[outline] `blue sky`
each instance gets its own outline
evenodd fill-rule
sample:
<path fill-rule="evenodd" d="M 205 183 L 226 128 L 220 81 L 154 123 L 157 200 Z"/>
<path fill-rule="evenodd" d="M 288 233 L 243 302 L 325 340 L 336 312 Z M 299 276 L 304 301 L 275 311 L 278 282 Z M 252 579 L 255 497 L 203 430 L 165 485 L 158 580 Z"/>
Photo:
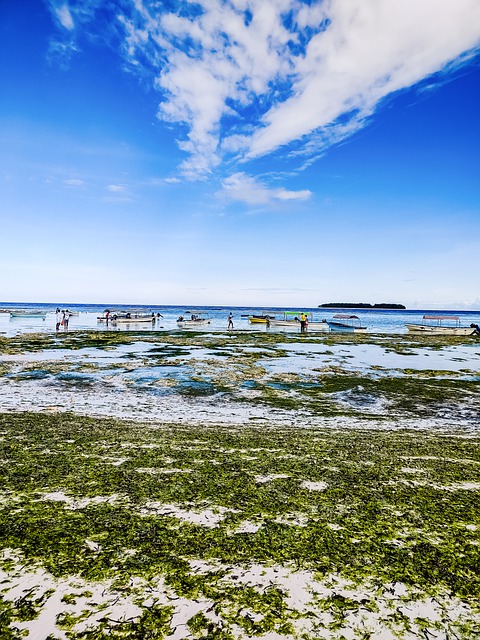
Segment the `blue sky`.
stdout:
<path fill-rule="evenodd" d="M 477 0 L 201 0 L 197 2 L 140 0 L 3 0 L 0 4 L 0 189 L 2 300 L 220 305 L 311 306 L 330 301 L 400 302 L 412 308 L 480 308 L 480 154 L 480 6 Z"/>

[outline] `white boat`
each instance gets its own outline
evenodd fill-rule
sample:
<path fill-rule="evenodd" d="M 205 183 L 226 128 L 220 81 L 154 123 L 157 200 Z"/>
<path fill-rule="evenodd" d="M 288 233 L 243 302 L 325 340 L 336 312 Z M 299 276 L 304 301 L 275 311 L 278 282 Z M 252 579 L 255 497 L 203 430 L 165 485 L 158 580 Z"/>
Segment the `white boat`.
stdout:
<path fill-rule="evenodd" d="M 155 315 L 147 314 L 148 315 L 142 314 L 127 313 L 127 314 L 120 316 L 116 316 L 114 315 L 109 317 L 109 321 L 113 324 L 130 324 L 147 323 L 154 324 L 156 319 Z"/>
<path fill-rule="evenodd" d="M 411 323 L 406 323 L 405 326 L 409 332 L 427 335 L 466 336 L 476 334 L 476 326 L 460 326 L 460 317 L 447 315 L 424 315 L 421 324 Z M 450 324 L 444 324 L 445 322 Z"/>
<path fill-rule="evenodd" d="M 10 311 L 10 318 L 40 318 L 45 320 L 47 313 L 46 311 L 36 311 L 21 310 L 17 311 Z"/>
<path fill-rule="evenodd" d="M 270 327 L 286 327 L 294 330 L 301 329 L 301 316 L 303 315 L 307 316 L 308 321 L 306 327 L 306 331 L 328 331 L 329 329 L 328 323 L 324 320 L 320 321 L 313 321 L 313 316 L 311 312 L 297 311 L 284 311 L 282 319 L 270 319 Z"/>
<path fill-rule="evenodd" d="M 189 312 L 189 317 L 180 316 L 177 321 L 177 326 L 180 328 L 194 328 L 210 324 L 210 320 L 208 316 L 205 312 L 195 311 L 193 312 Z"/>
<path fill-rule="evenodd" d="M 364 333 L 367 331 L 367 327 L 361 325 L 361 321 L 359 317 L 355 315 L 345 314 L 336 314 L 332 317 L 332 321 L 328 321 L 328 325 L 331 331 L 345 332 L 360 333 Z"/>

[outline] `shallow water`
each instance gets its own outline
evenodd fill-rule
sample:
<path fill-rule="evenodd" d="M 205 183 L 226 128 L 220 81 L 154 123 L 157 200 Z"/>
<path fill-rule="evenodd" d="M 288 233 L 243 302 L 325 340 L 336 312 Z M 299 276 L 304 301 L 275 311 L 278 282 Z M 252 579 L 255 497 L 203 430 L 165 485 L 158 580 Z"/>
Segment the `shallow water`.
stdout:
<path fill-rule="evenodd" d="M 141 313 L 161 313 L 163 317 L 157 319 L 154 326 L 130 325 L 115 327 L 106 327 L 104 323 L 98 323 L 97 318 L 103 315 L 106 308 L 114 310 L 114 306 L 102 305 L 67 305 L 60 303 L 61 308 L 67 308 L 80 314 L 70 319 L 69 329 L 97 329 L 103 331 L 132 331 L 178 330 L 176 319 L 181 315 L 188 316 L 192 308 L 183 306 L 134 306 L 135 310 Z M 55 329 L 55 304 L 0 303 L 0 333 L 9 336 L 32 332 L 49 332 Z M 444 310 L 440 311 L 416 310 L 351 310 L 360 318 L 363 325 L 367 326 L 369 333 L 406 333 L 405 322 L 421 323 L 423 315 L 427 313 L 451 315 L 459 315 L 462 325 L 468 326 L 472 323 L 480 324 L 480 311 L 458 311 Z M 262 332 L 275 330 L 260 324 L 250 324 L 247 316 L 262 313 L 263 309 L 244 307 L 206 307 L 205 309 L 212 323 L 196 330 L 204 331 L 207 335 L 214 331 L 226 330 L 228 314 L 232 311 L 234 316 L 234 330 Z M 7 310 L 38 309 L 47 311 L 46 319 L 32 318 L 11 318 Z M 312 312 L 314 321 L 325 319 L 330 320 L 338 310 L 312 308 L 304 310 Z M 274 328 L 277 333 L 300 333 L 298 328 L 292 329 Z M 284 310 L 299 310 L 283 308 L 275 310 L 277 318 L 281 318 Z M 123 305 L 120 310 L 134 309 L 128 305 Z"/>

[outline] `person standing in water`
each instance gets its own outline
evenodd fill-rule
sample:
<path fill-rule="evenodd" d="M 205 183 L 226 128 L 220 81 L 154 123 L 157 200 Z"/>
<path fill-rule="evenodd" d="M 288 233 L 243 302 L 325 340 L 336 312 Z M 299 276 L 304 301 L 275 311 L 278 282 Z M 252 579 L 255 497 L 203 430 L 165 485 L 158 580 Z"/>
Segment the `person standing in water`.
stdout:
<path fill-rule="evenodd" d="M 61 325 L 62 319 L 62 314 L 60 308 L 57 307 L 55 314 L 56 324 L 56 331 L 59 331 Z"/>
<path fill-rule="evenodd" d="M 69 320 L 70 316 L 68 309 L 63 312 L 63 318 L 62 322 L 64 327 L 64 331 L 67 331 L 68 329 Z"/>
<path fill-rule="evenodd" d="M 233 316 L 231 312 L 230 313 L 228 317 L 228 330 L 232 329 L 234 328 L 233 321 Z"/>

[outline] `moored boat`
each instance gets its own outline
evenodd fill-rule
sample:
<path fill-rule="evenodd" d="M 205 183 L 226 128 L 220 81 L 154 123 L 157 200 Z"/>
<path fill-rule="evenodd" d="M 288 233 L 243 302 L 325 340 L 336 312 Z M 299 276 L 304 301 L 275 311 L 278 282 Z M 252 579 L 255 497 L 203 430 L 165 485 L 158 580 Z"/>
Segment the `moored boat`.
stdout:
<path fill-rule="evenodd" d="M 261 314 L 253 314 L 248 316 L 249 322 L 253 324 L 268 324 L 273 320 L 275 319 L 275 314 L 265 312 Z"/>
<path fill-rule="evenodd" d="M 328 321 L 328 325 L 331 331 L 347 332 L 356 333 L 364 333 L 367 331 L 367 327 L 362 325 L 359 317 L 355 315 L 347 314 L 335 314 L 332 318 L 332 320 Z"/>
<path fill-rule="evenodd" d="M 286 327 L 294 330 L 301 329 L 301 319 L 302 315 L 307 317 L 307 323 L 305 329 L 307 331 L 328 331 L 329 329 L 328 323 L 324 320 L 320 321 L 314 321 L 312 313 L 303 311 L 285 311 L 283 314 L 283 318 L 270 320 L 270 326 L 274 328 L 277 327 Z"/>
<path fill-rule="evenodd" d="M 179 316 L 177 323 L 178 328 L 194 328 L 210 324 L 211 321 L 206 312 L 194 311 L 196 312 L 190 312 L 190 317 Z"/>
<path fill-rule="evenodd" d="M 154 324 L 156 319 L 155 315 L 149 314 L 140 314 L 128 313 L 123 316 L 116 316 L 114 315 L 109 317 L 109 321 L 113 324 L 130 324 L 147 323 Z"/>
<path fill-rule="evenodd" d="M 10 311 L 10 318 L 40 318 L 45 320 L 47 313 L 46 311 L 37 311 L 20 310 L 16 311 Z"/>
<path fill-rule="evenodd" d="M 466 336 L 476 334 L 476 326 L 460 326 L 460 317 L 451 315 L 424 315 L 421 324 L 415 323 L 406 323 L 405 326 L 409 332 L 427 335 Z"/>

